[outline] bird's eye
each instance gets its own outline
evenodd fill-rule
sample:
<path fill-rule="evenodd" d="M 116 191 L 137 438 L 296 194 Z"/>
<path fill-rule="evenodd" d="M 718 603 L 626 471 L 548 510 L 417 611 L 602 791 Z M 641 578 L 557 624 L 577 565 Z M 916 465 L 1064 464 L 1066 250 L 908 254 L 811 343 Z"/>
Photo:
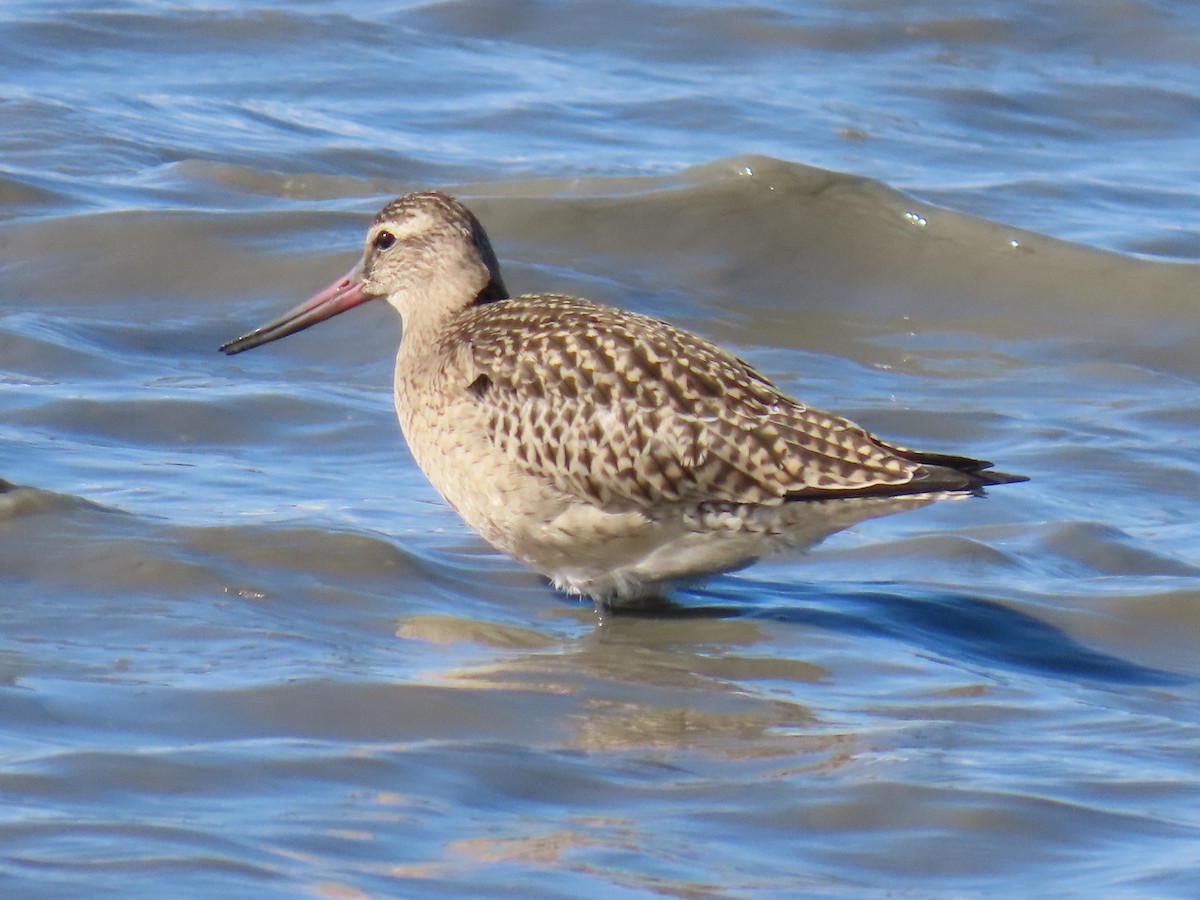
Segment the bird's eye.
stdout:
<path fill-rule="evenodd" d="M 396 238 L 391 232 L 385 230 L 378 233 L 375 238 L 373 245 L 376 250 L 381 251 L 385 251 L 395 244 Z"/>

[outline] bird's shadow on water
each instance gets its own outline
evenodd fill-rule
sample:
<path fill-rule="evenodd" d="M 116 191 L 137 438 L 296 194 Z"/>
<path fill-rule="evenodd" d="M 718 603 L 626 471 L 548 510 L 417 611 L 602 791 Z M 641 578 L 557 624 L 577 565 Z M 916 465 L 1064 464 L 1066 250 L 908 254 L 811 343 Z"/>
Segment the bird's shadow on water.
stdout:
<path fill-rule="evenodd" d="M 642 607 L 605 610 L 605 616 L 651 618 L 711 618 L 767 621 L 891 639 L 923 648 L 939 657 L 1070 680 L 1146 686 L 1180 685 L 1196 681 L 1187 675 L 1149 667 L 1087 647 L 1062 630 L 1035 617 L 991 600 L 959 593 L 927 591 L 914 595 L 886 590 L 877 585 L 803 586 L 755 582 L 752 599 L 746 591 L 724 591 L 720 588 L 695 588 L 682 592 L 683 602 L 664 600 Z"/>

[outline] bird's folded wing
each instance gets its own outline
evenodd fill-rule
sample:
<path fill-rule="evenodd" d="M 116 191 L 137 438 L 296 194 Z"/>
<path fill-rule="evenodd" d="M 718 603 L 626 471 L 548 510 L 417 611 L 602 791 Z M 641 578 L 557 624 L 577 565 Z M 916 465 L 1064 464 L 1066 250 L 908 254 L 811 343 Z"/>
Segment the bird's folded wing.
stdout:
<path fill-rule="evenodd" d="M 972 478 L 964 472 L 925 464 L 920 455 L 888 446 L 854 424 L 789 400 L 745 363 L 701 339 L 660 322 L 568 297 L 516 298 L 491 307 L 470 329 L 473 361 L 479 376 L 473 383 L 491 438 L 524 469 L 550 481 L 557 489 L 615 511 L 702 502 L 772 504 L 796 500 L 967 489 Z"/>

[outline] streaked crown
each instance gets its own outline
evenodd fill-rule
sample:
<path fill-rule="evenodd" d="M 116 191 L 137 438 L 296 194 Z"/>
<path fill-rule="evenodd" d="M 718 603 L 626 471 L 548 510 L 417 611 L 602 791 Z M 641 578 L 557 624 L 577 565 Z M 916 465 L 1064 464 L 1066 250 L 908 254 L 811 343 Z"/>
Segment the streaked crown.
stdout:
<path fill-rule="evenodd" d="M 469 305 L 501 299 L 508 296 L 501 277 L 498 261 L 484 229 L 473 213 L 455 199 L 440 192 L 415 192 L 395 199 L 381 210 L 368 230 L 362 266 L 366 289 L 371 293 L 382 295 L 401 313 L 407 330 L 419 322 L 430 323 L 445 319 Z"/>

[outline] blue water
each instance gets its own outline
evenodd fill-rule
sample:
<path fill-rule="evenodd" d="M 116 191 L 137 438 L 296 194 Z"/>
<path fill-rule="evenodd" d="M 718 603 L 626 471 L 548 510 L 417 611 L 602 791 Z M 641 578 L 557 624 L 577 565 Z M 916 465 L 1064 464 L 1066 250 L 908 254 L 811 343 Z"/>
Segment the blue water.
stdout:
<path fill-rule="evenodd" d="M 0 561 L 0 894 L 7 897 L 114 896 L 1195 896 L 1200 783 L 1200 451 L 1200 202 L 1200 8 L 1166 3 L 446 3 L 396 4 L 8 3 L 0 21 L 0 480 Z M 803 556 L 779 558 L 683 593 L 673 616 L 600 615 L 485 547 L 441 501 L 406 453 L 391 410 L 390 373 L 400 326 L 382 303 L 233 360 L 215 347 L 305 298 L 352 263 L 369 216 L 391 196 L 421 186 L 453 190 L 481 215 L 515 291 L 565 290 L 673 320 L 738 351 L 790 392 L 912 446 L 985 456 L 1033 480 L 856 527 Z"/>

